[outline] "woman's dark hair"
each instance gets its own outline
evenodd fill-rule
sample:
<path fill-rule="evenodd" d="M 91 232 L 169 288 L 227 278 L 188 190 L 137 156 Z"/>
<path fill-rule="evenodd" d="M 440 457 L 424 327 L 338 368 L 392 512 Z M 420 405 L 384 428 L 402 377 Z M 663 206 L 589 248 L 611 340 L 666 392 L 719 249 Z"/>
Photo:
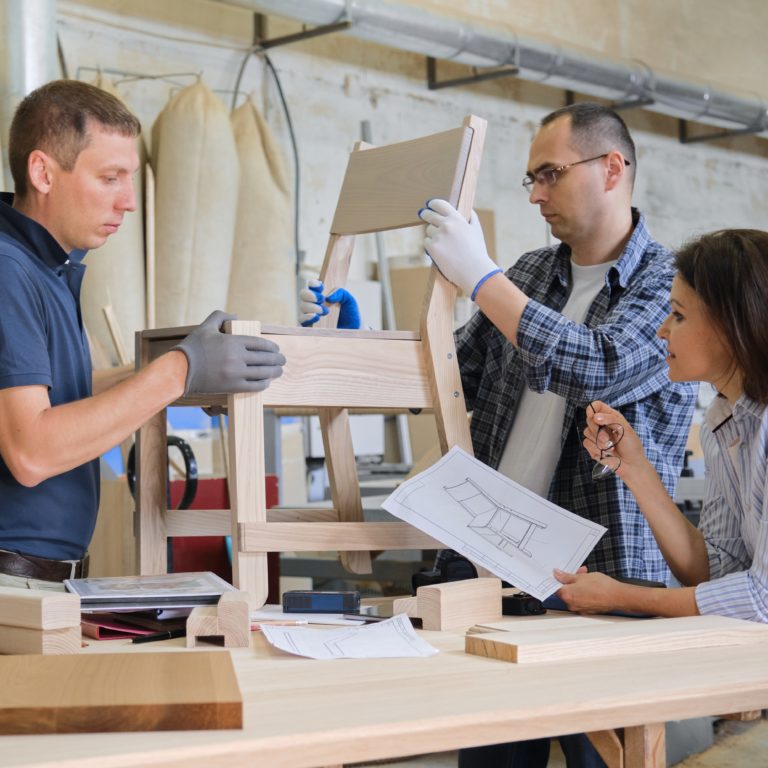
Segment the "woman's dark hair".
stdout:
<path fill-rule="evenodd" d="M 743 374 L 743 388 L 746 395 L 757 402 L 768 404 L 768 232 L 750 229 L 733 229 L 714 232 L 690 241 L 677 253 L 675 262 L 679 275 L 696 293 L 705 305 L 711 318 L 733 351 L 735 363 Z"/>

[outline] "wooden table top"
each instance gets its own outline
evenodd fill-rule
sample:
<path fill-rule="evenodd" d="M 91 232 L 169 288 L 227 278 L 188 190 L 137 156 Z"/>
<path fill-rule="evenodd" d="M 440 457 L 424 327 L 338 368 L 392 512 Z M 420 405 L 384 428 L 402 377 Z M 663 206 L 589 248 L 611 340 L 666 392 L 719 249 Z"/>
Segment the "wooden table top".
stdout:
<path fill-rule="evenodd" d="M 422 632 L 422 636 L 441 651 L 430 658 L 319 661 L 290 656 L 270 648 L 259 633 L 252 633 L 251 648 L 228 651 L 212 646 L 211 653 L 231 652 L 244 702 L 244 730 L 23 736 L 8 736 L 0 738 L 0 766 L 31 766 L 65 768 L 111 768 L 161 766 L 196 768 L 224 765 L 230 768 L 323 766 L 455 749 L 465 746 L 645 724 L 768 707 L 768 655 L 764 645 L 706 648 L 601 659 L 520 665 L 464 653 L 464 632 Z M 83 652 L 185 652 L 182 639 L 134 646 L 124 641 L 92 642 Z M 508 618 L 509 622 L 546 621 L 555 615 L 542 617 Z"/>

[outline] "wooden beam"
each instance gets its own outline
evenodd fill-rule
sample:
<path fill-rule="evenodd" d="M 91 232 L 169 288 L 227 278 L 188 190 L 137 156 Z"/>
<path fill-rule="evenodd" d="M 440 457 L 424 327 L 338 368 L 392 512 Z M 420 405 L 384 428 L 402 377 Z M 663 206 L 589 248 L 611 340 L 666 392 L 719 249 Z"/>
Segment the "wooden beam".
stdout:
<path fill-rule="evenodd" d="M 0 625 L 45 630 L 80 627 L 80 599 L 77 595 L 47 590 L 29 590 L 10 587 L 0 587 Z"/>

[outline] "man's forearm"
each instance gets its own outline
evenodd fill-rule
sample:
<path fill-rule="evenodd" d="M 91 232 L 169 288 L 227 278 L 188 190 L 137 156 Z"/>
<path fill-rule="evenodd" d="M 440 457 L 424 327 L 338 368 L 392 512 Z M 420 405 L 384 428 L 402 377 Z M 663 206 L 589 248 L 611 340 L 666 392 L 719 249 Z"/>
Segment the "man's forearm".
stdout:
<path fill-rule="evenodd" d="M 40 407 L 40 388 L 19 388 L 11 407 L 26 414 L 22 417 L 10 417 L 12 424 L 3 432 L 2 453 L 17 480 L 26 485 L 34 485 L 50 477 L 67 471 L 99 456 L 134 432 L 153 415 L 183 394 L 187 365 L 186 356 L 178 350 L 164 355 L 131 377 L 93 397 L 54 407 Z"/>
<path fill-rule="evenodd" d="M 135 372 L 135 367 L 133 363 L 129 363 L 121 366 L 103 369 L 94 369 L 92 377 L 93 394 L 96 395 L 123 381 Z"/>
<path fill-rule="evenodd" d="M 512 282 L 502 273 L 498 273 L 489 278 L 478 290 L 475 301 L 480 309 L 485 315 L 512 344 L 517 346 L 517 335 L 521 317 L 529 301 L 528 297 Z"/>

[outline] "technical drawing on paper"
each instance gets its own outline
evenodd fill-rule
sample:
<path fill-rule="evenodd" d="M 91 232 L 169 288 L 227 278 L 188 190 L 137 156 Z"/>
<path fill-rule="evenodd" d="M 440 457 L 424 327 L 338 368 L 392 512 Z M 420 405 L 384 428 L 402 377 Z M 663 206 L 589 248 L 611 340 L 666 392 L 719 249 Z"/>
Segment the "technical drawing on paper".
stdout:
<path fill-rule="evenodd" d="M 473 518 L 468 527 L 476 532 L 503 551 L 507 552 L 511 549 L 515 549 L 530 558 L 533 554 L 525 548 L 537 528 L 542 529 L 546 528 L 547 524 L 506 506 L 497 501 L 481 488 L 471 478 L 466 477 L 463 482 L 453 486 L 443 485 L 443 489 L 468 512 Z"/>
<path fill-rule="evenodd" d="M 543 600 L 561 586 L 553 574 L 554 568 L 573 573 L 582 564 L 606 529 L 539 496 L 454 446 L 430 468 L 403 482 L 382 504 L 388 512 L 421 530 L 506 581 Z"/>

